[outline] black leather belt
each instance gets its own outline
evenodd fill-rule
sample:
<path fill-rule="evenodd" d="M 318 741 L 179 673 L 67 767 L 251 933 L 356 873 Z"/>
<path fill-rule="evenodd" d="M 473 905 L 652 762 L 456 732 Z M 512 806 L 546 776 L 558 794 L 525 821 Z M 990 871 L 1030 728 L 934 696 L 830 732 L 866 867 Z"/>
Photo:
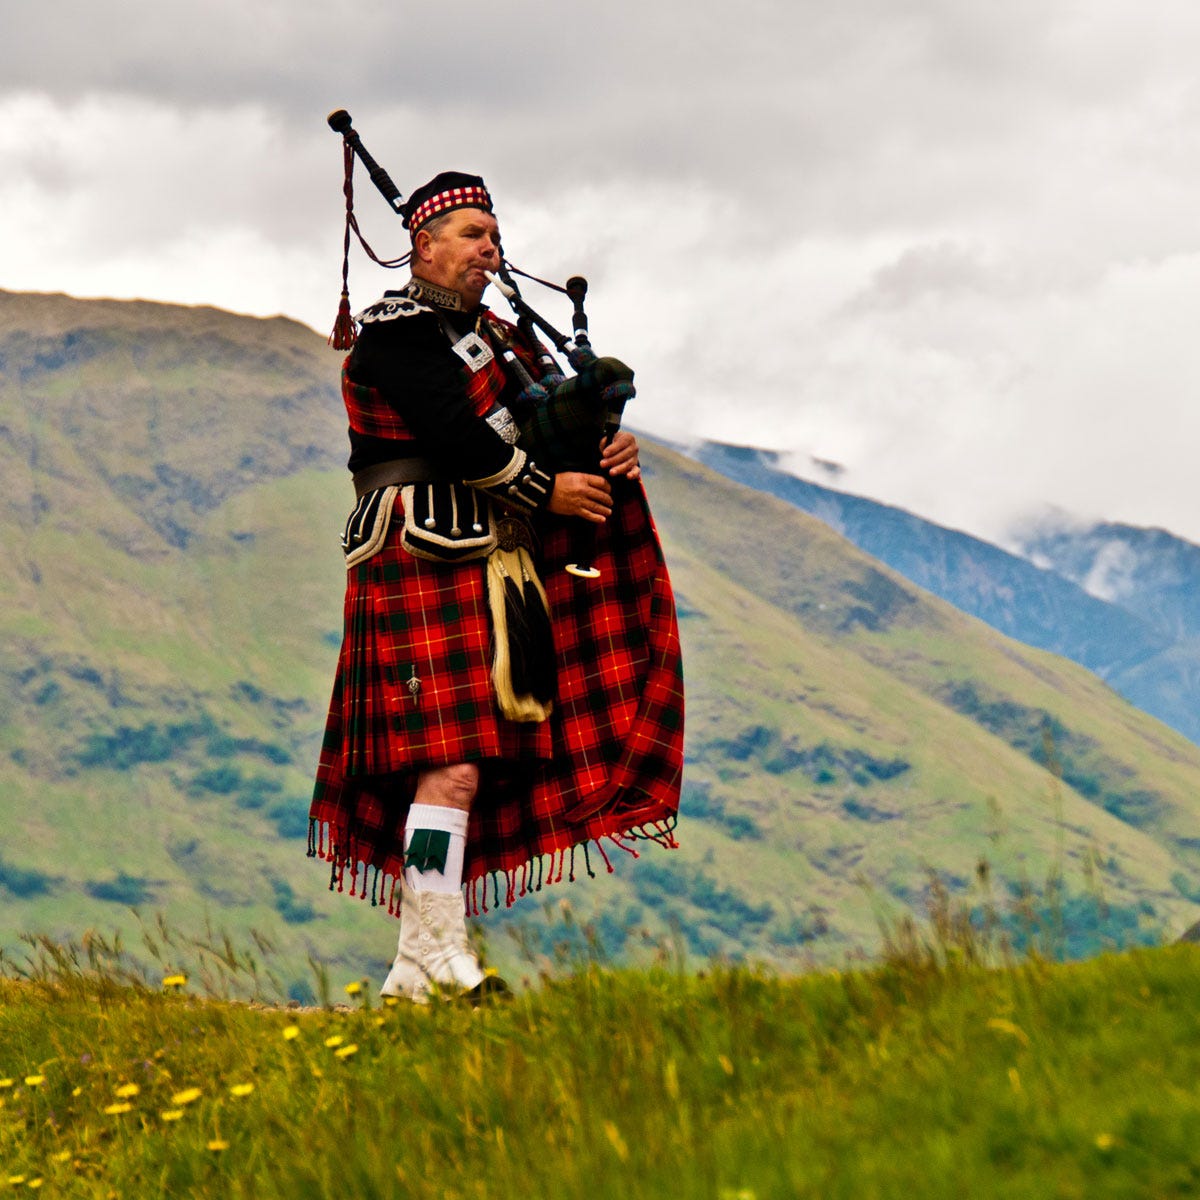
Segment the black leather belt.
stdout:
<path fill-rule="evenodd" d="M 395 485 L 436 482 L 446 477 L 430 461 L 415 457 L 410 457 L 377 463 L 356 472 L 352 475 L 356 496 L 361 497 L 380 488 Z"/>

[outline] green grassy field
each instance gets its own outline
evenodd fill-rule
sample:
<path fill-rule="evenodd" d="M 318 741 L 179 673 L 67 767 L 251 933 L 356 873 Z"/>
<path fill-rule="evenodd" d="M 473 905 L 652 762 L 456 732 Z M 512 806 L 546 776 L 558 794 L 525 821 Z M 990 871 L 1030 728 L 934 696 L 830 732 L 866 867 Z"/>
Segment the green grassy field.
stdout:
<path fill-rule="evenodd" d="M 344 1007 L 300 1011 L 258 1007 L 117 982 L 112 969 L 50 970 L 41 981 L 0 979 L 0 1189 L 80 1197 L 711 1197 L 723 1200 L 776 1197 L 1162 1197 L 1195 1195 L 1200 1185 L 1200 948 L 1180 946 L 1053 966 L 1039 959 L 989 969 L 946 953 L 909 950 L 870 972 L 781 977 L 760 969 L 712 967 L 695 976 L 666 963 L 640 971 L 585 968 L 497 1007 L 474 1011 L 447 1002 L 424 1009 L 384 1006 L 333 981 Z"/>

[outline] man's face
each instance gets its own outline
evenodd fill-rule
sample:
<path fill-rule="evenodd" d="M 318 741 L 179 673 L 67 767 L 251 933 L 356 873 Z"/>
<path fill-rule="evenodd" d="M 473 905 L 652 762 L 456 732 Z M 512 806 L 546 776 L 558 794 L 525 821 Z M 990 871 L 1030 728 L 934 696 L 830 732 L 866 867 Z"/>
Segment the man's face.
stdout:
<path fill-rule="evenodd" d="M 434 284 L 458 292 L 467 308 L 478 304 L 488 283 L 485 271 L 495 271 L 500 263 L 500 237 L 498 223 L 492 215 L 481 210 L 465 208 L 453 211 L 435 234 L 423 238 L 424 231 L 418 233 L 419 274 Z"/>

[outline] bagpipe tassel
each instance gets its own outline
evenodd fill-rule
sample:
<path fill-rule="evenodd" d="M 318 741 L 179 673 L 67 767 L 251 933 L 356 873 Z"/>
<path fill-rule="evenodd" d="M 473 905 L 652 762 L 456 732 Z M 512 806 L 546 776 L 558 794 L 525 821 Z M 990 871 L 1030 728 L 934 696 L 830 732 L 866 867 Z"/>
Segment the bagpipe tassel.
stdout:
<path fill-rule="evenodd" d="M 346 351 L 352 348 L 356 341 L 356 328 L 351 312 L 348 292 L 343 290 L 336 320 L 331 334 L 327 343 L 336 350 Z"/>
<path fill-rule="evenodd" d="M 342 292 L 336 320 L 328 342 L 333 349 L 344 351 L 351 349 L 356 342 L 356 330 L 351 312 L 348 287 L 349 253 L 352 229 L 355 225 L 353 207 L 353 183 L 354 155 L 353 148 L 348 140 L 344 144 L 344 192 L 346 204 L 342 273 Z"/>

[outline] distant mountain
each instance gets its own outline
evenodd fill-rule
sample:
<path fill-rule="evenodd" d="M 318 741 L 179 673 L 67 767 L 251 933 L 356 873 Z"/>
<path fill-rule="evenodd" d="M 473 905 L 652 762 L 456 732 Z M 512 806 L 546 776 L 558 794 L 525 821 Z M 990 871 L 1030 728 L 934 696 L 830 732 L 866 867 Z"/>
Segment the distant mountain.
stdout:
<path fill-rule="evenodd" d="M 782 469 L 774 452 L 704 442 L 688 453 L 730 478 L 780 498 L 813 515 L 906 578 L 1019 641 L 1060 654 L 1089 668 L 1125 697 L 1197 742 L 1200 738 L 1200 549 L 1161 531 L 1106 525 L 1076 532 L 1066 527 L 1030 528 L 1022 536 L 1022 556 L 884 504 L 802 480 Z"/>
<path fill-rule="evenodd" d="M 1014 533 L 1023 555 L 1083 587 L 1088 593 L 1143 618 L 1180 641 L 1200 637 L 1200 547 L 1161 529 L 1145 529 L 1117 523 L 1100 523 L 1083 526 L 1060 517 L 1051 516 L 1018 528 Z"/>
<path fill-rule="evenodd" d="M 304 326 L 199 309 L 0 293 L 0 599 L 0 947 L 13 952 L 20 929 L 77 937 L 87 926 L 120 927 L 137 944 L 129 905 L 201 934 L 207 920 L 249 946 L 265 930 L 286 991 L 306 996 L 309 955 L 349 978 L 380 969 L 396 928 L 381 912 L 326 891 L 327 872 L 304 857 L 307 800 L 340 633 L 343 572 L 337 538 L 349 497 L 336 357 Z M 647 484 L 679 598 L 689 692 L 688 759 L 679 851 L 616 861 L 614 877 L 554 889 L 486 919 L 495 955 L 520 972 L 563 954 L 586 953 L 582 923 L 614 954 L 637 957 L 643 945 L 683 945 L 690 953 L 802 963 L 875 953 L 879 922 L 923 906 L 932 870 L 964 903 L 1018 905 L 1026 915 L 1014 934 L 1061 927 L 1073 953 L 1176 933 L 1200 916 L 1200 751 L 1071 663 L 1011 640 L 928 594 L 797 508 L 647 441 Z"/>

